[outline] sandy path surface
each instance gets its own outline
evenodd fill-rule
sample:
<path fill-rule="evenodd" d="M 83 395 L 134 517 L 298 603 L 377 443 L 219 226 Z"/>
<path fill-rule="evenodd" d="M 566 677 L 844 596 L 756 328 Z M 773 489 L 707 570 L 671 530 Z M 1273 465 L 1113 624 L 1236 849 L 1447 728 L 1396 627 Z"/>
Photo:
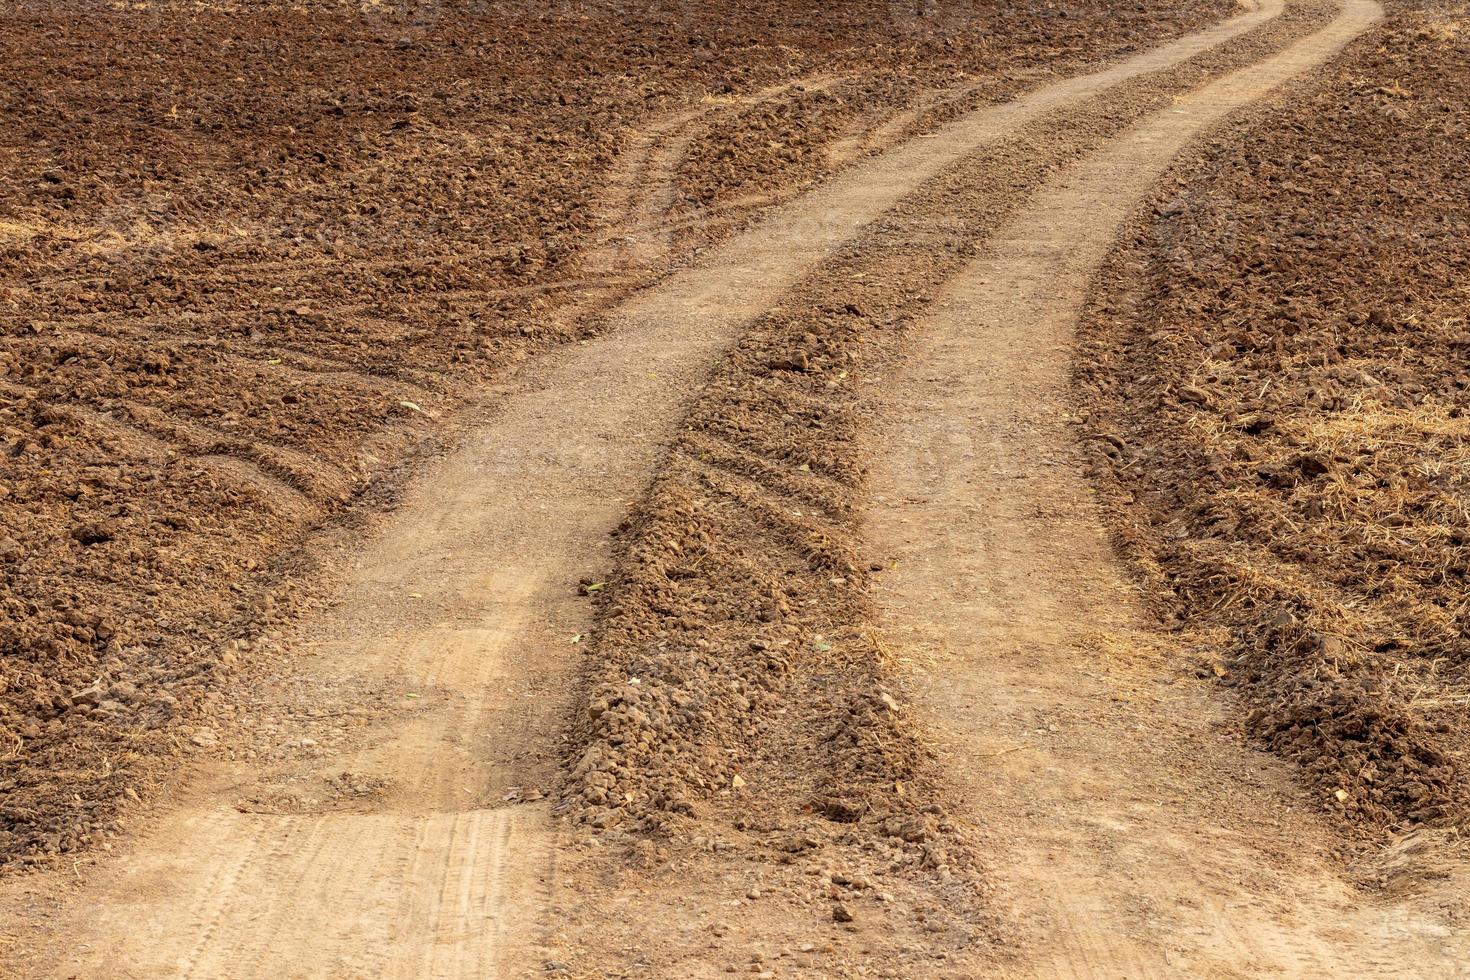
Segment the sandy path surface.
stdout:
<path fill-rule="evenodd" d="M 1346 884 L 1331 858 L 1332 834 L 1305 806 L 1284 765 L 1221 738 L 1219 705 L 1180 675 L 1188 657 L 1149 627 L 1098 521 L 1067 417 L 1071 333 L 1090 278 L 1126 218 L 1186 142 L 1236 109 L 1324 62 L 1381 15 L 1373 0 L 1348 0 L 1334 23 L 1273 57 L 1192 92 L 1051 182 L 988 243 L 985 255 L 949 284 L 903 377 L 890 386 L 893 417 L 874 473 L 871 531 L 875 552 L 896 561 L 880 600 L 897 648 L 927 666 L 914 677 L 915 695 L 986 840 L 1005 903 L 1030 942 L 1023 956 L 1002 972 L 1022 976 L 1457 976 L 1470 960 L 1470 942 L 1448 919 L 1405 905 L 1372 901 Z"/>

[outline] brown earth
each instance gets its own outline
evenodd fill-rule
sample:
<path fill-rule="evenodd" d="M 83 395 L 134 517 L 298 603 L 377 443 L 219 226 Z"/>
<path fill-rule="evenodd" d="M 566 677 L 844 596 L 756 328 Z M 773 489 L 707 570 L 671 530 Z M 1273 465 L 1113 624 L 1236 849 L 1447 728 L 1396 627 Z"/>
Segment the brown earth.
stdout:
<path fill-rule="evenodd" d="M 1143 120 L 1174 120 L 1176 101 L 1221 72 L 1253 63 L 1320 23 L 1323 11 L 1306 7 L 1279 20 L 1270 5 L 1197 37 L 956 122 L 840 177 L 659 286 L 618 305 L 599 339 L 525 366 L 459 449 L 419 481 L 383 534 L 354 553 L 334 610 L 305 619 L 250 704 L 249 731 L 227 730 L 172 811 L 148 822 L 118 860 L 102 862 L 72 896 L 47 875 L 19 881 L 6 904 L 34 926 L 24 946 L 30 971 L 235 974 L 478 974 L 533 963 L 539 906 L 562 910 L 544 923 L 546 959 L 574 968 L 689 975 L 770 957 L 839 974 L 884 969 L 923 976 L 950 958 L 960 972 L 992 955 L 997 930 L 962 829 L 948 813 L 909 708 L 881 690 L 895 666 L 850 635 L 868 616 L 856 568 L 852 602 L 825 613 L 834 547 L 803 548 L 801 518 L 822 493 L 788 488 L 809 478 L 862 489 L 860 474 L 836 464 L 864 406 L 843 384 L 874 377 L 942 278 L 963 266 L 973 244 L 1056 170 L 1122 141 L 1159 166 L 1168 152 L 1127 136 Z M 622 807 L 655 835 L 617 824 L 592 837 L 545 818 L 557 760 L 554 711 L 569 695 L 573 657 L 593 629 L 575 579 L 589 595 L 628 602 L 622 637 L 610 606 L 585 671 L 620 681 L 616 698 L 581 715 L 606 779 L 582 779 L 573 789 L 621 791 L 623 804 L 707 775 L 730 782 L 684 794 L 699 818 L 673 807 Z M 605 536 L 682 424 L 704 441 L 724 516 L 746 507 L 756 520 L 689 539 L 786 591 L 770 622 L 737 577 L 666 562 L 671 545 L 648 531 L 676 511 L 689 451 L 683 444 L 627 529 L 619 576 L 603 576 Z M 835 443 L 810 426 L 776 425 L 770 395 L 834 429 Z M 756 714 L 726 690 L 735 671 L 750 680 Z M 832 543 L 857 542 L 851 522 L 828 519 Z M 848 304 L 811 318 L 814 299 L 847 295 Z M 724 364 L 687 415 L 711 361 Z M 567 799 L 552 811 L 607 815 Z M 702 759 L 736 753 L 737 772 Z M 742 635 L 753 618 L 773 641 Z M 747 337 L 724 362 L 718 354 L 745 331 Z M 814 785 L 824 813 L 806 813 Z"/>
<path fill-rule="evenodd" d="M 836 50 L 812 56 L 820 70 L 692 97 L 627 132 L 601 178 L 594 231 L 575 234 L 569 291 L 538 294 L 549 332 L 513 330 L 505 361 L 374 376 L 335 366 L 365 391 L 393 390 L 412 424 L 365 427 L 356 444 L 319 418 L 298 446 L 272 435 L 227 442 L 217 423 L 182 418 L 188 386 L 162 411 L 107 402 L 39 406 L 67 423 L 107 427 L 165 460 L 181 453 L 262 490 L 287 529 L 333 522 L 260 574 L 298 573 L 302 587 L 275 586 L 240 643 L 191 650 L 192 681 L 120 671 L 63 704 L 53 747 L 85 730 L 111 780 L 138 780 L 180 739 L 194 757 L 172 807 L 112 821 L 87 841 L 121 853 L 10 881 L 0 895 L 8 963 L 21 975 L 381 976 L 802 974 L 841 976 L 1372 974 L 1446 976 L 1464 959 L 1464 901 L 1430 837 L 1408 833 L 1383 852 L 1344 844 L 1282 763 L 1246 748 L 1221 721 L 1211 677 L 1235 681 L 1254 663 L 1259 696 L 1280 660 L 1196 661 L 1221 631 L 1152 632 L 1106 544 L 1066 415 L 1073 325 L 1110 240 L 1182 146 L 1218 125 L 1208 156 L 1234 144 L 1229 112 L 1263 99 L 1249 139 L 1325 97 L 1315 84 L 1281 95 L 1379 17 L 1375 2 L 1266 3 L 1255 10 L 1122 62 L 976 112 L 1004 86 L 950 76 L 948 93 L 854 76 Z M 1125 452 L 1152 430 L 1122 427 L 1123 386 L 1156 384 L 1143 370 L 1104 374 L 1125 359 L 1093 323 L 1084 377 L 1110 379 L 1082 410 L 1085 445 Z M 137 695 L 204 691 L 204 711 L 154 698 L 153 737 L 114 751 Z M 108 548 L 130 529 L 128 512 L 78 527 L 76 548 Z M 324 491 L 344 468 L 331 447 L 376 457 L 330 506 Z M 398 492 L 398 464 L 452 439 L 454 447 Z M 702 247 L 817 178 L 825 181 L 712 250 Z M 29 799 L 63 802 L 74 774 L 49 774 Z M 75 796 L 73 822 L 106 819 L 106 799 Z M 1101 282 L 1158 246 L 1144 230 Z M 434 318 L 488 293 L 434 293 Z M 415 51 L 432 32 L 394 28 L 393 52 Z M 1128 498 L 1100 471 L 1116 527 Z M 365 542 L 369 504 L 395 510 Z M 848 101 L 867 84 L 880 104 L 855 113 Z M 34 370 L 5 390 L 30 405 Z M 295 616 L 313 593 L 332 596 L 329 609 Z M 482 403 L 446 413 L 487 377 Z M 742 134 L 785 133 L 799 153 Z M 158 588 L 159 601 L 196 602 L 198 593 Z M 888 151 L 835 176 L 831 169 L 887 146 Z M 83 618 L 95 644 L 113 625 Z M 621 294 L 687 262 L 652 289 Z"/>
<path fill-rule="evenodd" d="M 0 408 L 6 464 L 0 475 L 1 724 L 5 743 L 0 849 L 7 856 L 71 853 L 108 837 L 117 800 L 153 791 L 154 758 L 179 750 L 186 724 L 231 725 L 228 678 L 255 662 L 321 568 L 299 537 L 325 521 L 355 520 L 392 499 L 398 464 L 438 445 L 437 418 L 523 358 L 597 330 L 592 313 L 728 232 L 770 186 L 789 194 L 916 127 L 1137 43 L 1184 30 L 1217 13 L 1221 4 L 1160 4 L 1124 12 L 1082 1 L 1063 8 L 973 7 L 933 24 L 851 6 L 642 7 L 636 13 L 591 4 L 553 15 L 507 4 L 483 11 L 445 4 L 362 12 L 337 6 L 151 7 L 125 11 L 61 4 L 8 8 L 0 41 L 6 61 L 1 189 Z M 965 74 L 961 102 L 935 97 Z M 864 134 L 912 108 L 883 134 Z"/>
<path fill-rule="evenodd" d="M 1470 814 L 1470 614 L 1464 602 L 1470 558 L 1470 521 L 1465 508 L 1467 293 L 1470 241 L 1464 177 L 1470 162 L 1470 20 L 1454 5 L 1395 4 L 1388 21 L 1353 45 L 1313 92 L 1208 147 L 1178 169 L 1144 221 L 1101 276 L 1077 370 L 1085 401 L 1079 411 L 1119 545 L 1157 596 L 1161 615 L 1200 651 L 1200 671 L 1238 694 L 1241 729 L 1298 764 L 1319 805 L 1367 835 L 1428 825 L 1463 829 Z"/>

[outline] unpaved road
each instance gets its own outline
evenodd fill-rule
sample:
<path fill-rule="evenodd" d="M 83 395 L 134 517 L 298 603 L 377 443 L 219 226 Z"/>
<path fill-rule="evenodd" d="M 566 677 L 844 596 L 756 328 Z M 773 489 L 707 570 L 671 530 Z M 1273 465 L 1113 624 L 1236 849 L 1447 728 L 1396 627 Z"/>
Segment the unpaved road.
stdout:
<path fill-rule="evenodd" d="M 614 312 L 604 337 L 539 363 L 509 384 L 497 412 L 415 487 L 389 529 L 366 549 L 331 614 L 302 628 L 320 646 L 302 668 L 324 704 L 340 704 L 358 689 L 403 706 L 324 759 L 309 751 L 290 768 L 241 765 L 199 777 L 177 807 L 17 944 L 29 975 L 168 977 L 433 977 L 518 975 L 534 970 L 539 912 L 554 896 L 559 831 L 541 802 L 515 802 L 556 781 L 556 735 L 589 611 L 575 596 L 578 579 L 605 566 L 607 535 L 645 484 L 691 393 L 748 321 L 873 218 L 975 148 L 1131 77 L 1167 68 L 1270 20 L 1281 6 L 1273 1 L 1207 31 L 957 121 L 857 167 Z M 1323 61 L 1376 17 L 1372 0 L 1350 0 L 1332 25 L 1269 59 L 1185 96 L 1045 188 L 959 280 L 929 329 L 931 344 L 900 384 L 890 445 L 930 446 L 933 466 L 911 467 L 908 453 L 890 456 L 875 485 L 874 541 L 903 558 L 886 606 L 895 638 L 931 650 L 933 690 L 919 695 L 963 782 L 994 839 L 1004 891 L 1051 942 L 1020 973 L 1089 976 L 1311 970 L 1392 953 L 1394 966 L 1426 976 L 1447 963 L 1434 923 L 1373 913 L 1342 931 L 1346 892 L 1324 867 L 1278 863 L 1267 881 L 1256 875 L 1261 849 L 1321 835 L 1301 821 L 1256 838 L 1251 814 L 1279 811 L 1278 777 L 1256 758 L 1211 745 L 1214 769 L 1199 770 L 1157 750 L 1161 736 L 1203 746 L 1209 714 L 1200 704 L 1135 693 L 1119 709 L 1118 687 L 1154 689 L 1131 603 L 1067 459 L 1071 439 L 1061 422 L 1067 332 L 1090 272 L 1129 210 L 1184 142 L 1231 111 Z M 1118 678 L 1096 672 L 1098 643 L 1123 649 Z M 649 917 L 677 914 L 678 896 L 669 896 Z M 6 903 L 37 900 L 22 881 Z M 334 779 L 366 789 L 334 798 Z M 1293 909 L 1284 904 L 1299 889 L 1316 897 Z"/>

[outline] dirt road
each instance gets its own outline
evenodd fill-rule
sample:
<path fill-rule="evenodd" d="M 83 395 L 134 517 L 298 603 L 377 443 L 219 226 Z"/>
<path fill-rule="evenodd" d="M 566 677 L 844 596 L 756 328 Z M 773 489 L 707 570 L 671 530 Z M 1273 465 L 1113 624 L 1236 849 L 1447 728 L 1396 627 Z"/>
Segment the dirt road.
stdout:
<path fill-rule="evenodd" d="M 275 737 L 295 750 L 279 761 L 225 767 L 194 780 L 177 808 L 23 939 L 28 975 L 171 977 L 521 976 L 535 969 L 541 913 L 556 891 L 561 833 L 542 798 L 556 789 L 561 721 L 590 614 L 576 584 L 607 567 L 607 535 L 643 488 L 710 365 L 782 292 L 905 196 L 978 148 L 1139 75 L 1162 71 L 1270 21 L 1282 7 L 1270 1 L 1225 23 L 1101 71 L 965 117 L 850 170 L 614 312 L 604 336 L 525 369 L 458 451 L 417 483 L 389 529 L 363 552 L 332 613 L 302 627 L 301 645 L 316 644 L 292 690 L 307 709 L 281 721 Z M 1372 0 L 1349 0 L 1332 24 L 1256 64 L 1184 95 L 1045 187 L 954 284 L 898 392 L 896 425 L 882 447 L 929 446 L 925 466 L 891 454 L 875 483 L 874 545 L 901 557 L 885 593 L 893 636 L 931 652 L 933 687 L 916 693 L 976 805 L 972 816 L 993 834 L 1004 891 L 1022 918 L 1062 937 L 1019 972 L 1084 976 L 1271 968 L 1308 972 L 1345 955 L 1369 962 L 1340 930 L 1346 894 L 1325 867 L 1281 859 L 1282 841 L 1324 837 L 1282 810 L 1281 775 L 1230 747 L 1211 746 L 1212 769 L 1194 768 L 1189 746 L 1209 743 L 1208 706 L 1158 696 L 1131 605 L 1073 469 L 1061 413 L 1067 333 L 1087 279 L 1121 221 L 1181 145 L 1229 112 L 1320 63 L 1377 16 Z M 1370 913 L 1357 927 L 1362 942 L 1400 964 L 1437 969 L 1435 922 Z M 644 908 L 650 922 L 680 915 L 677 894 Z M 1088 666 L 1099 648 L 1119 650 L 1111 679 Z M 13 909 L 40 898 L 23 881 L 5 901 Z M 1289 823 L 1268 834 L 1251 818 L 1264 810 Z M 1305 887 L 1318 897 L 1293 912 L 1284 899 Z"/>

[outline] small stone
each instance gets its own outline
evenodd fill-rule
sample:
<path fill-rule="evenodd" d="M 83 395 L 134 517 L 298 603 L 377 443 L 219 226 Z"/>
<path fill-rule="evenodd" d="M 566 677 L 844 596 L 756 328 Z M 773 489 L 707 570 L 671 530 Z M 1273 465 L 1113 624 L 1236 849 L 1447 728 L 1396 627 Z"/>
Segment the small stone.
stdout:
<path fill-rule="evenodd" d="M 190 741 L 196 746 L 203 748 L 213 747 L 217 745 L 219 741 L 219 737 L 212 729 L 206 728 L 199 728 L 191 737 Z"/>
<path fill-rule="evenodd" d="M 910 843 L 921 843 L 928 837 L 928 829 L 925 820 L 920 816 L 915 815 L 907 818 L 892 818 L 887 822 L 886 831 L 891 836 L 898 837 Z"/>
<path fill-rule="evenodd" d="M 832 917 L 835 922 L 844 923 L 848 923 L 854 921 L 854 915 L 850 908 L 844 903 L 839 902 L 833 904 L 832 913 Z"/>

